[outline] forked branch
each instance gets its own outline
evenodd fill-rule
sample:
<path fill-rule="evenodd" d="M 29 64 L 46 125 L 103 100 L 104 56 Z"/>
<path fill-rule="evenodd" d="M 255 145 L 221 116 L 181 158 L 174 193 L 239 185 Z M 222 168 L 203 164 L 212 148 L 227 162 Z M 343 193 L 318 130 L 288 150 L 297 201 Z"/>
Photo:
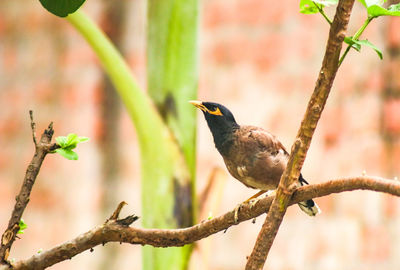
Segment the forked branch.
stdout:
<path fill-rule="evenodd" d="M 30 113 L 32 135 L 35 146 L 35 152 L 33 157 L 27 168 L 26 172 L 20 192 L 16 197 L 16 202 L 7 227 L 1 238 L 0 249 L 0 264 L 9 264 L 8 258 L 11 247 L 16 238 L 17 233 L 20 229 L 19 224 L 24 211 L 29 201 L 31 191 L 43 161 L 46 155 L 57 148 L 57 144 L 51 144 L 51 140 L 54 132 L 52 122 L 43 133 L 39 142 L 37 143 L 35 127 L 36 126 L 33 120 L 33 114 L 31 110 Z"/>

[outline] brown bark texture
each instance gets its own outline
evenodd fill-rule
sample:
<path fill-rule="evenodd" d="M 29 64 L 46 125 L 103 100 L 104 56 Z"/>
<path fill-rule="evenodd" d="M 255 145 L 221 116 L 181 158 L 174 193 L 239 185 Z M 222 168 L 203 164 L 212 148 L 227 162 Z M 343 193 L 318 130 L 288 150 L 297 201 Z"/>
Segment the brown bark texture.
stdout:
<path fill-rule="evenodd" d="M 54 132 L 52 122 L 41 136 L 40 141 L 37 141 L 36 137 L 35 124 L 33 120 L 33 113 L 30 111 L 32 134 L 35 147 L 35 152 L 33 157 L 27 168 L 21 189 L 19 193 L 16 197 L 16 202 L 7 227 L 2 236 L 0 246 L 0 264 L 9 264 L 8 259 L 11 247 L 15 240 L 18 232 L 20 228 L 19 223 L 30 198 L 30 194 L 44 159 L 48 153 L 59 147 L 55 144 L 51 144 L 51 140 Z"/>

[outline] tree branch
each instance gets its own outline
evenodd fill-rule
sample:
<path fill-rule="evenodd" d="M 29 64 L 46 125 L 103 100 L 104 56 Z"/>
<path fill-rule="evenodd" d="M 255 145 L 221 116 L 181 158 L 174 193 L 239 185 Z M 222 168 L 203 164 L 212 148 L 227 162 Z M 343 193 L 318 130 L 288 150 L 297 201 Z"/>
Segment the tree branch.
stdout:
<path fill-rule="evenodd" d="M 122 220 L 126 220 L 131 217 L 130 221 L 123 224 L 118 220 L 113 219 L 69 241 L 35 255 L 28 259 L 15 262 L 12 269 L 16 270 L 43 269 L 65 260 L 70 259 L 74 256 L 101 244 L 109 242 L 115 242 L 146 245 L 157 247 L 183 246 L 194 242 L 225 230 L 231 226 L 236 225 L 234 217 L 234 210 L 223 215 L 215 218 L 184 229 L 147 229 L 128 227 L 127 226 L 138 218 L 134 216 L 130 216 Z M 383 192 L 400 197 L 400 182 L 393 180 L 389 180 L 377 177 L 362 176 L 362 177 L 347 178 L 334 180 L 318 184 L 305 186 L 297 188 L 291 200 L 290 205 L 309 199 L 346 191 L 360 190 L 369 190 Z M 270 196 L 262 199 L 255 206 L 244 205 L 238 215 L 239 223 L 256 217 L 263 214 L 268 211 L 275 196 Z M 7 266 L 0 266 L 0 270 L 8 269 Z"/>
<path fill-rule="evenodd" d="M 246 270 L 255 269 L 255 270 L 262 269 L 270 249 L 278 231 L 298 180 L 312 137 L 325 105 L 338 69 L 338 65 L 339 57 L 353 5 L 355 0 L 339 0 L 335 16 L 331 26 L 325 54 L 320 72 L 314 91 L 310 99 L 307 110 L 302 122 L 292 149 L 288 164 L 282 176 L 277 190 L 277 194 L 260 232 L 257 238 L 256 243 L 246 265 Z"/>
<path fill-rule="evenodd" d="M 32 135 L 35 146 L 35 153 L 30 163 L 27 168 L 23 183 L 20 191 L 16 198 L 16 202 L 9 221 L 8 226 L 2 236 L 0 246 L 0 265 L 5 264 L 9 264 L 8 260 L 9 253 L 12 245 L 20 228 L 19 223 L 26 207 L 29 201 L 30 194 L 43 161 L 46 155 L 57 148 L 57 144 L 50 144 L 54 131 L 52 122 L 43 133 L 39 142 L 37 142 L 35 131 L 35 124 L 33 120 L 33 114 L 31 110 L 30 112 Z"/>

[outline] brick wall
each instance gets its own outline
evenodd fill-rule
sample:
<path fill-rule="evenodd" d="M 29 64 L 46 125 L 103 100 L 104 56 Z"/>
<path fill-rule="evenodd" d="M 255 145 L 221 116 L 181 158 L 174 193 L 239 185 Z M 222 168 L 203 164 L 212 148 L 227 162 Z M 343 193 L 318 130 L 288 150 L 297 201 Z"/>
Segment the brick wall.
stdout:
<path fill-rule="evenodd" d="M 33 109 L 39 132 L 52 120 L 55 124 L 56 135 L 64 135 L 72 131 L 92 138 L 91 142 L 78 147 L 79 162 L 68 161 L 58 156 L 50 156 L 45 161 L 24 217 L 29 226 L 22 238 L 14 246 L 11 257 L 26 258 L 41 248 L 46 249 L 89 229 L 107 218 L 99 215 L 99 151 L 95 142 L 98 136 L 100 71 L 97 59 L 85 43 L 66 22 L 47 13 L 37 1 L 22 2 L 3 0 L 0 4 L 0 119 L 0 232 L 4 229 L 27 164 L 33 152 L 29 127 L 28 109 Z M 278 136 L 286 147 L 290 147 L 303 115 L 320 67 L 329 28 L 320 16 L 298 14 L 298 1 L 204 0 L 201 4 L 201 20 L 200 43 L 201 53 L 199 99 L 221 102 L 233 111 L 239 123 L 262 126 Z M 330 179 L 367 173 L 392 178 L 400 174 L 399 116 L 399 94 L 385 101 L 381 94 L 389 85 L 399 91 L 397 54 L 384 53 L 385 60 L 381 62 L 372 50 L 363 48 L 361 53 L 351 51 L 338 74 L 304 166 L 303 174 L 312 184 Z M 315 218 L 306 217 L 295 207 L 290 208 L 267 261 L 268 269 L 399 269 L 400 245 L 400 199 L 370 192 L 351 192 L 318 199 L 323 214 Z M 247 222 L 201 241 L 193 257 L 191 269 L 242 269 L 263 221 L 263 216 L 254 224 Z M 138 148 L 129 118 L 124 110 L 121 122 L 121 142 L 128 151 L 122 153 L 120 186 L 115 188 L 120 198 L 130 203 L 126 210 L 140 215 Z M 125 38 L 126 57 L 141 85 L 145 86 L 144 20 L 145 6 L 143 1 L 131 0 Z M 198 189 L 202 190 L 212 167 L 225 167 L 212 143 L 211 135 L 203 119 L 199 116 L 198 151 Z M 371 24 L 365 34 L 375 45 L 398 53 L 399 36 L 398 31 L 399 20 L 379 19 Z M 255 192 L 245 187 L 229 176 L 219 195 L 219 203 L 213 206 L 215 216 L 230 210 Z M 104 248 L 95 248 L 95 252 L 82 254 L 51 269 L 92 269 Z M 116 269 L 139 269 L 140 247 L 121 245 L 121 259 Z M 366 16 L 357 1 L 349 31 L 353 34 Z M 84 8 L 92 17 L 99 18 L 102 11 L 101 1 L 88 1 Z M 327 10 L 331 16 L 335 10 Z"/>

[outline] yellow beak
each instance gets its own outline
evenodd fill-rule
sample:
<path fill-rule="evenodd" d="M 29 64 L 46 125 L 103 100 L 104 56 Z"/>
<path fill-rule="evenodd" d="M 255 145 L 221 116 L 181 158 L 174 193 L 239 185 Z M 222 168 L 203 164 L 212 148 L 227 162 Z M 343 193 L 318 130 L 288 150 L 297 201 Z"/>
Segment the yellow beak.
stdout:
<path fill-rule="evenodd" d="M 195 100 L 190 100 L 189 103 L 202 110 L 206 112 L 207 110 L 207 108 L 203 105 L 201 101 Z"/>
<path fill-rule="evenodd" d="M 210 111 L 206 106 L 205 107 L 201 101 L 193 100 L 192 100 L 188 102 L 190 103 L 196 107 L 202 110 L 203 111 L 213 115 L 221 116 L 223 115 L 218 107 L 213 111 Z"/>

